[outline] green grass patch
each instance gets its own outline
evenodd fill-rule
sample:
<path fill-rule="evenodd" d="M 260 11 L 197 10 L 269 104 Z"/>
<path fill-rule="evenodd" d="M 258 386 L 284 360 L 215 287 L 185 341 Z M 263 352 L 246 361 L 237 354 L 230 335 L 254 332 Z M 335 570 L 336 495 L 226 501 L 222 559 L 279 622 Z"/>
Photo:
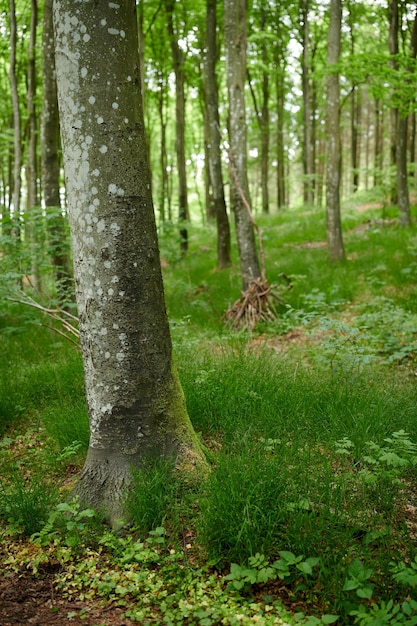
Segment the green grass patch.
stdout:
<path fill-rule="evenodd" d="M 285 301 L 276 320 L 260 325 L 254 334 L 231 332 L 222 321 L 223 312 L 238 298 L 241 286 L 235 246 L 232 253 L 236 264 L 228 270 L 216 271 L 215 228 L 190 226 L 190 250 L 187 258 L 181 258 L 176 229 L 166 228 L 161 234 L 164 281 L 177 365 L 185 393 L 189 414 L 206 450 L 212 471 L 199 487 L 185 488 L 169 462 L 155 461 L 135 473 L 127 504 L 134 526 L 115 535 L 103 527 L 96 515 L 75 501 L 57 503 L 57 488 L 66 496 L 74 467 L 81 467 L 89 436 L 81 358 L 76 349 L 43 325 L 46 320 L 20 306 L 6 305 L 0 313 L 0 473 L 0 528 L 3 540 L 13 544 L 15 535 L 38 533 L 30 544 L 36 555 L 23 556 L 24 565 L 36 571 L 42 561 L 55 560 L 63 567 L 58 582 L 66 593 L 106 598 L 139 621 L 156 620 L 168 624 L 275 624 L 290 623 L 391 624 L 416 623 L 417 607 L 413 601 L 417 586 L 416 504 L 417 438 L 415 377 L 417 348 L 417 230 L 396 227 L 392 208 L 357 207 L 371 201 L 364 196 L 348 202 L 344 216 L 347 262 L 331 267 L 326 259 L 324 211 L 308 208 L 259 217 L 266 252 L 267 275 Z M 291 616 L 282 609 L 283 597 Z"/>

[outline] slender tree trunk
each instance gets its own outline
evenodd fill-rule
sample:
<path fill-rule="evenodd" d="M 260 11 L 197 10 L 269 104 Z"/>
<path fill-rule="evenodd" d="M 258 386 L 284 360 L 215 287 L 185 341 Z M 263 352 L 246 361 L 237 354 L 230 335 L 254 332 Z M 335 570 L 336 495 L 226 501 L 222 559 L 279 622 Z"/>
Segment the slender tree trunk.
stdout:
<path fill-rule="evenodd" d="M 181 244 L 181 250 L 185 253 L 188 248 L 188 235 L 186 223 L 189 219 L 185 148 L 185 84 L 184 55 L 178 43 L 178 38 L 174 28 L 174 16 L 175 0 L 165 0 L 165 8 L 167 13 L 168 31 L 171 46 L 175 77 L 176 95 L 176 146 L 178 177 L 179 199 L 179 217 Z"/>
<path fill-rule="evenodd" d="M 252 280 L 259 278 L 261 274 L 256 246 L 254 228 L 247 204 L 251 206 L 247 173 L 246 115 L 244 89 L 246 73 L 246 0 L 224 0 L 224 19 L 226 58 L 226 75 L 229 105 L 229 126 L 231 186 L 232 203 L 235 216 L 237 237 L 243 288 L 247 288 Z"/>
<path fill-rule="evenodd" d="M 399 21 L 398 10 L 398 0 L 389 0 L 389 51 L 391 58 L 390 65 L 393 70 L 397 69 L 398 63 L 396 57 L 399 51 L 398 38 Z M 397 170 L 397 154 L 399 131 L 399 112 L 397 107 L 390 107 L 390 145 L 391 165 L 393 170 Z M 390 190 L 391 199 L 392 203 L 396 204 L 398 200 L 398 188 L 399 176 L 397 171 L 396 181 L 390 177 L 391 181 Z M 402 127 L 401 132 L 404 132 Z"/>
<path fill-rule="evenodd" d="M 159 199 L 159 214 L 162 225 L 164 224 L 167 218 L 165 208 L 166 201 L 168 194 L 168 168 L 167 141 L 167 125 L 166 102 L 166 96 L 167 82 L 166 78 L 161 72 L 158 83 L 159 83 L 158 100 L 158 110 L 160 122 L 161 134 L 160 159 L 161 177 L 161 181 Z"/>
<path fill-rule="evenodd" d="M 27 239 L 31 243 L 32 251 L 32 270 L 35 286 L 38 291 L 42 292 L 42 279 L 41 266 L 44 254 L 45 235 L 42 212 L 39 210 L 37 154 L 37 128 L 36 95 L 36 84 L 37 80 L 36 71 L 36 35 L 38 19 L 38 11 L 37 0 L 31 0 L 31 14 L 28 51 L 27 86 L 27 112 L 28 116 L 27 131 L 28 135 L 27 148 L 27 155 L 25 171 L 26 175 L 26 211 L 27 219 L 25 227 Z"/>
<path fill-rule="evenodd" d="M 408 111 L 405 113 L 399 110 L 397 149 L 397 188 L 399 216 L 399 224 L 403 226 L 410 226 L 411 222 L 410 203 L 409 198 L 408 177 L 407 149 L 408 139 Z M 410 58 L 414 61 L 417 56 L 417 12 L 416 10 L 410 45 Z M 411 67 L 408 67 L 409 71 L 411 71 Z"/>
<path fill-rule="evenodd" d="M 409 116 L 409 154 L 410 172 L 410 176 L 415 177 L 416 175 L 416 170 L 415 166 L 416 160 L 416 115 L 414 111 Z"/>
<path fill-rule="evenodd" d="M 301 64 L 302 76 L 303 121 L 303 159 L 304 181 L 304 189 L 303 194 L 305 203 L 312 205 L 314 201 L 314 166 L 312 152 L 312 135 L 311 112 L 310 73 L 310 49 L 309 18 L 310 0 L 300 0 L 301 33 L 302 37 L 302 60 Z"/>
<path fill-rule="evenodd" d="M 399 222 L 400 226 L 409 226 L 411 222 L 408 183 L 407 152 L 408 124 L 408 117 L 399 115 L 398 124 L 397 151 L 397 194 L 398 200 Z"/>
<path fill-rule="evenodd" d="M 383 108 L 379 98 L 375 98 L 375 128 L 374 151 L 374 186 L 377 187 L 381 185 L 383 180 L 383 117 Z"/>
<path fill-rule="evenodd" d="M 262 102 L 260 119 L 261 121 L 261 180 L 262 202 L 262 209 L 263 213 L 269 213 L 269 138 L 270 134 L 269 125 L 269 92 L 270 94 L 269 84 L 268 49 L 267 43 L 264 36 L 261 49 L 263 69 L 262 70 Z M 264 5 L 261 8 L 261 33 L 265 33 L 267 19 L 267 15 Z"/>
<path fill-rule="evenodd" d="M 205 71 L 204 75 L 207 110 L 207 121 L 209 137 L 208 142 L 208 162 L 213 195 L 214 208 L 217 226 L 217 262 L 219 269 L 225 268 L 231 264 L 231 241 L 230 228 L 225 199 L 221 155 L 221 144 L 220 123 L 218 105 L 218 91 L 216 75 L 217 45 L 216 37 L 217 25 L 216 14 L 217 0 L 207 0 L 206 11 L 206 48 Z"/>
<path fill-rule="evenodd" d="M 165 308 L 156 227 L 153 210 L 141 95 L 135 0 L 127 0 L 122 3 L 99 3 L 93 0 L 76 3 L 72 0 L 61 0 L 54 3 L 57 78 L 64 160 L 73 246 L 80 328 L 90 425 L 90 442 L 87 459 L 76 489 L 82 501 L 93 508 L 102 509 L 113 525 L 117 525 L 124 514 L 124 498 L 131 482 L 132 467 L 141 468 L 145 462 L 161 456 L 174 459 L 178 470 L 187 471 L 204 464 L 202 453 L 188 417 L 181 388 L 173 366 L 170 332 Z"/>
<path fill-rule="evenodd" d="M 37 0 L 31 0 L 31 15 L 28 52 L 27 93 L 28 129 L 28 154 L 26 166 L 27 196 L 27 208 L 29 211 L 39 204 L 37 182 L 37 122 L 35 101 L 36 99 L 36 61 L 35 57 L 36 37 L 36 33 L 38 18 L 38 13 Z"/>
<path fill-rule="evenodd" d="M 360 152 L 359 132 L 360 124 L 360 116 L 361 110 L 359 89 L 353 82 L 351 93 L 351 106 L 350 110 L 351 116 L 350 123 L 351 121 L 351 150 L 352 180 L 352 187 L 353 193 L 357 191 L 359 187 Z M 348 16 L 350 35 L 350 52 L 353 59 L 355 54 L 355 25 L 354 16 L 352 12 L 352 6 L 350 0 L 348 0 Z"/>
<path fill-rule="evenodd" d="M 42 98 L 41 131 L 41 160 L 43 196 L 47 218 L 46 220 L 50 254 L 53 268 L 57 293 L 61 304 L 73 299 L 72 262 L 70 256 L 66 221 L 62 212 L 60 194 L 60 163 L 59 158 L 60 140 L 55 65 L 55 49 L 53 27 L 53 15 L 52 10 L 53 0 L 44 0 L 43 22 L 42 57 L 42 83 L 43 87 Z"/>
<path fill-rule="evenodd" d="M 17 30 L 15 4 L 14 0 L 9 0 L 10 22 L 10 63 L 9 74 L 13 115 L 14 156 L 12 205 L 13 205 L 12 233 L 18 243 L 21 235 L 20 216 L 21 190 L 22 147 L 21 149 L 21 118 L 19 104 L 19 98 L 17 82 L 16 65 Z"/>
<path fill-rule="evenodd" d="M 276 148 L 277 170 L 277 209 L 283 208 L 287 203 L 286 176 L 285 166 L 286 162 L 285 153 L 285 71 L 285 58 L 281 50 L 276 48 L 274 56 L 275 64 L 275 86 L 277 107 L 276 112 L 277 116 L 276 121 Z"/>
<path fill-rule="evenodd" d="M 333 262 L 344 260 L 345 256 L 342 234 L 340 210 L 340 182 L 341 160 L 340 127 L 340 107 L 339 76 L 336 67 L 340 57 L 340 46 L 342 13 L 341 0 L 330 0 L 330 22 L 328 40 L 327 66 L 332 69 L 327 78 L 327 154 L 326 187 L 327 240 L 329 260 Z"/>

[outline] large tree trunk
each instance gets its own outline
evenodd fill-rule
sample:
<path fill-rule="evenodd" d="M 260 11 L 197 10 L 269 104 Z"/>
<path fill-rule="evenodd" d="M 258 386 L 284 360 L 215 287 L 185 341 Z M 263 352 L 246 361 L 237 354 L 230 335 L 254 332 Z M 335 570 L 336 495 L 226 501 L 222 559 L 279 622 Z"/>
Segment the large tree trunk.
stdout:
<path fill-rule="evenodd" d="M 140 468 L 146 459 L 162 456 L 175 459 L 178 468 L 191 469 L 197 464 L 204 464 L 202 453 L 188 417 L 181 387 L 173 366 L 171 339 L 165 307 L 156 229 L 151 192 L 142 107 L 135 0 L 127 0 L 122 3 L 97 3 L 93 0 L 76 3 L 71 0 L 61 0 L 54 3 L 57 78 L 64 160 L 74 260 L 81 339 L 90 425 L 90 442 L 87 459 L 76 490 L 85 504 L 104 510 L 109 520 L 115 525 L 123 515 L 123 502 L 131 480 L 132 467 Z"/>
<path fill-rule="evenodd" d="M 170 40 L 173 60 L 175 77 L 176 101 L 176 146 L 178 177 L 179 201 L 179 217 L 181 244 L 181 248 L 184 253 L 188 250 L 188 234 L 186 226 L 186 222 L 189 218 L 188 197 L 186 168 L 185 145 L 185 82 L 184 55 L 178 43 L 178 37 L 175 31 L 173 18 L 174 14 L 175 0 L 165 0 L 165 8 L 167 13 L 168 27 L 168 32 Z"/>
<path fill-rule="evenodd" d="M 61 209 L 60 188 L 60 163 L 59 159 L 60 139 L 55 67 L 55 60 L 52 5 L 54 0 L 45 0 L 43 14 L 42 65 L 42 82 L 41 149 L 42 188 L 47 218 L 46 222 L 49 242 L 49 247 L 58 297 L 62 304 L 73 298 L 73 282 L 66 223 Z"/>
<path fill-rule="evenodd" d="M 206 23 L 206 37 L 205 82 L 205 89 L 207 109 L 206 113 L 209 137 L 208 148 L 208 162 L 217 227 L 217 262 L 219 269 L 225 268 L 231 264 L 231 241 L 230 228 L 225 199 L 221 157 L 221 139 L 218 103 L 218 90 L 216 76 L 217 44 L 216 39 L 217 24 L 216 15 L 217 0 L 207 0 Z"/>
<path fill-rule="evenodd" d="M 228 91 L 229 109 L 230 166 L 231 176 L 231 196 L 235 216 L 237 237 L 243 286 L 245 290 L 252 280 L 259 278 L 261 274 L 256 246 L 254 228 L 248 208 L 250 200 L 247 172 L 246 116 L 244 88 L 246 73 L 246 0 L 224 0 L 224 18 L 226 61 L 226 75 Z"/>
<path fill-rule="evenodd" d="M 331 0 L 330 7 L 330 21 L 328 41 L 327 65 L 331 68 L 327 80 L 327 157 L 326 180 L 326 203 L 328 256 L 330 261 L 342 261 L 345 257 L 342 233 L 340 211 L 340 181 L 341 159 L 340 126 L 340 100 L 338 71 L 336 67 L 340 56 L 340 44 L 342 11 L 341 0 Z"/>

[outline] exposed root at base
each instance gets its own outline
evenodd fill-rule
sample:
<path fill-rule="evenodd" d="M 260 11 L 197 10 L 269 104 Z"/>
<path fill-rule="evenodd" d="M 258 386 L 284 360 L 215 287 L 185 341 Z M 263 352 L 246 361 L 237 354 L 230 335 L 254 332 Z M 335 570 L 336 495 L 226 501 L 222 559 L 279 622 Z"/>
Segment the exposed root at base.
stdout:
<path fill-rule="evenodd" d="M 241 296 L 224 315 L 224 319 L 229 326 L 237 330 L 247 330 L 252 331 L 258 322 L 263 321 L 273 321 L 278 315 L 273 302 L 275 299 L 281 306 L 285 303 L 273 291 L 274 286 L 269 285 L 266 278 L 261 277 L 257 279 L 252 280 L 247 289 L 243 291 Z"/>

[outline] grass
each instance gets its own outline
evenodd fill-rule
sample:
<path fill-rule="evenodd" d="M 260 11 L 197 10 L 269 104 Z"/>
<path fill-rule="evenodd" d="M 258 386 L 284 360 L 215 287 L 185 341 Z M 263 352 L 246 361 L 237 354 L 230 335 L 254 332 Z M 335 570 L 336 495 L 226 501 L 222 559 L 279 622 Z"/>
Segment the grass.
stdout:
<path fill-rule="evenodd" d="M 287 623 L 331 623 L 331 615 L 337 615 L 338 624 L 407 623 L 417 612 L 409 599 L 416 589 L 412 564 L 417 556 L 414 519 L 417 442 L 415 366 L 417 322 L 415 283 L 417 275 L 417 231 L 379 221 L 381 215 L 356 209 L 351 202 L 345 218 L 346 263 L 330 267 L 321 243 L 325 239 L 323 211 L 294 210 L 258 219 L 263 231 L 269 281 L 276 283 L 286 303 L 276 321 L 260 326 L 254 335 L 232 332 L 224 324 L 221 316 L 240 293 L 239 269 L 216 271 L 214 229 L 190 227 L 190 251 L 186 260 L 179 257 L 172 229 L 161 234 L 165 286 L 177 364 L 194 428 L 199 432 L 213 471 L 197 491 L 187 492 L 170 471 L 170 463 L 157 463 L 136 475 L 127 503 L 136 529 L 118 537 L 94 528 L 94 541 L 100 545 L 103 586 L 96 590 L 92 577 L 81 573 L 99 565 L 93 560 L 62 576 L 63 589 L 89 589 L 122 604 L 127 593 L 132 599 L 128 613 L 140 622 L 156 614 L 162 623 L 233 624 L 237 612 L 249 623 L 278 624 L 283 602 L 293 615 L 284 614 Z M 2 477 L 0 516 L 4 540 L 11 542 L 13 534 L 38 532 L 57 501 L 42 467 L 47 467 L 64 500 L 88 444 L 88 424 L 84 395 L 81 359 L 77 350 L 40 324 L 43 319 L 15 305 L 5 307 L 0 316 L 0 346 L 4 357 L 0 363 L 0 434 L 0 469 Z M 65 511 L 67 522 L 58 529 L 43 531 L 43 541 L 66 546 L 63 563 L 75 558 L 63 537 L 75 528 L 79 547 L 90 516 L 73 505 Z M 280 273 L 290 278 L 292 288 L 287 292 Z M 138 588 L 147 602 L 134 604 Z M 371 622 L 377 609 L 385 622 Z M 396 572 L 406 572 L 399 583 Z"/>

